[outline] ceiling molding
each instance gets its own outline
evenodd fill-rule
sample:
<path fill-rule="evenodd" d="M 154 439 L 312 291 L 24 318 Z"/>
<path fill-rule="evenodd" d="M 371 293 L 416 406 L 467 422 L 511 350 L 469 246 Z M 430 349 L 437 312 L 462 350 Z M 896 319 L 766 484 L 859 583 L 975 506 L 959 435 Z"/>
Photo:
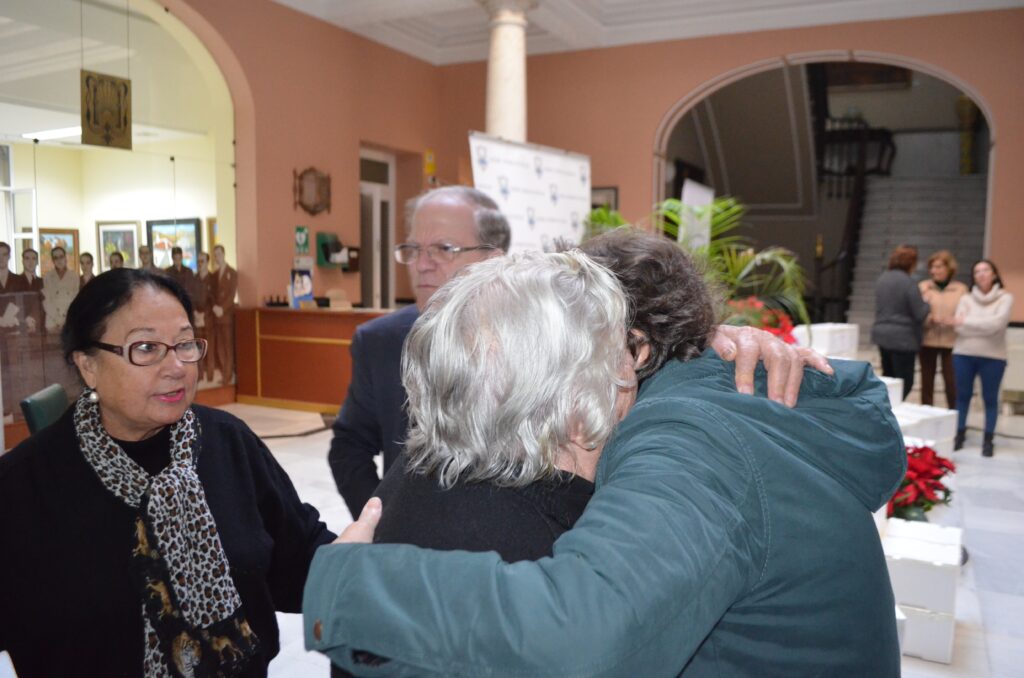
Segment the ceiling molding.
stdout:
<path fill-rule="evenodd" d="M 556 3 L 550 1 L 540 3 L 528 16 L 530 22 L 561 42 L 570 49 L 579 50 L 606 45 L 607 30 L 593 15 L 579 8 L 576 4 L 569 2 Z"/>
<path fill-rule="evenodd" d="M 686 2 L 659 0 L 539 0 L 538 6 L 526 14 L 530 24 L 527 40 L 528 55 L 540 54 L 770 30 L 1024 7 L 1024 0 L 812 0 L 690 0 Z M 272 0 L 277 3 L 351 31 L 431 63 L 437 65 L 486 60 L 490 16 L 477 0 Z"/>

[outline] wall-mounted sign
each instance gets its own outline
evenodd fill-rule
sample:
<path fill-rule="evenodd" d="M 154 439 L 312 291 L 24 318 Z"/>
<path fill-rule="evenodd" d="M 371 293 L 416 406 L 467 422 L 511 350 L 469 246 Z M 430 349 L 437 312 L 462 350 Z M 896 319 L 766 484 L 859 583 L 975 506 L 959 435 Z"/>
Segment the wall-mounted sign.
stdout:
<path fill-rule="evenodd" d="M 131 80 L 90 71 L 81 70 L 81 110 L 82 144 L 121 148 L 131 150 L 132 146 Z"/>
<path fill-rule="evenodd" d="M 309 230 L 307 226 L 297 225 L 295 228 L 295 254 L 298 255 L 309 254 L 310 250 L 310 245 Z"/>

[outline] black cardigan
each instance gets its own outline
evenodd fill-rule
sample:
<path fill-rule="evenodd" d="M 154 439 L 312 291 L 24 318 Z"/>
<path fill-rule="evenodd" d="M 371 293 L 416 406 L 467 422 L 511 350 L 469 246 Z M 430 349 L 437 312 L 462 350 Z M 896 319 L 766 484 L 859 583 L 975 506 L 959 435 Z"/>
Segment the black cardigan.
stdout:
<path fill-rule="evenodd" d="M 143 627 L 140 596 L 132 584 L 128 560 L 133 544 L 134 510 L 112 495 L 100 483 L 78 448 L 70 408 L 57 423 L 30 438 L 0 459 L 0 648 L 9 651 L 19 677 L 71 675 L 140 676 L 143 668 Z M 202 430 L 197 458 L 198 472 L 249 622 L 261 642 L 261 653 L 246 675 L 263 675 L 279 648 L 275 611 L 300 612 L 304 582 L 316 547 L 334 540 L 314 508 L 300 501 L 288 476 L 255 434 L 240 419 L 221 411 L 194 405 Z"/>
<path fill-rule="evenodd" d="M 373 541 L 383 543 L 405 543 L 438 550 L 497 551 L 505 561 L 534 560 L 551 555 L 554 541 L 578 520 L 595 490 L 592 483 L 580 477 L 561 472 L 553 479 L 538 481 L 522 488 L 499 487 L 488 482 L 467 483 L 458 482 L 448 490 L 441 489 L 435 476 L 407 473 L 404 462 L 395 464 L 388 472 L 375 493 L 383 501 L 383 513 Z"/>

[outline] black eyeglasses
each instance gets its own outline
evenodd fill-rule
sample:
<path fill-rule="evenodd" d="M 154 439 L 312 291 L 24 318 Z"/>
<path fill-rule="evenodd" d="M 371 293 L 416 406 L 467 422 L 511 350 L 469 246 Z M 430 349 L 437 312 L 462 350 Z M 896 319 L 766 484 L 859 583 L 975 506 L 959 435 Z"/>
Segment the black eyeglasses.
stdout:
<path fill-rule="evenodd" d="M 195 363 L 203 359 L 207 352 L 208 344 L 207 339 L 189 339 L 173 345 L 154 341 L 136 341 L 125 347 L 94 341 L 93 346 L 127 358 L 130 363 L 137 366 L 152 366 L 162 361 L 170 350 L 174 350 L 176 356 L 179 361 L 185 363 Z"/>
<path fill-rule="evenodd" d="M 492 245 L 484 245 L 468 247 L 463 247 L 445 243 L 439 244 L 433 244 L 425 247 L 412 243 L 405 243 L 396 246 L 394 251 L 396 260 L 403 264 L 412 264 L 418 259 L 421 251 L 425 251 L 429 259 L 436 263 L 451 263 L 459 253 L 471 251 L 488 250 L 498 249 Z"/>

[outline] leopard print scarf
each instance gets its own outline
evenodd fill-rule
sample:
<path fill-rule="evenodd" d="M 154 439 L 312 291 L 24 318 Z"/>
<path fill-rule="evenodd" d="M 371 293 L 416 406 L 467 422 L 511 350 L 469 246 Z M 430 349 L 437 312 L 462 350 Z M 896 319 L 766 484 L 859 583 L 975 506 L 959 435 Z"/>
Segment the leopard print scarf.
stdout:
<path fill-rule="evenodd" d="M 107 490 L 137 511 L 131 566 L 141 597 L 145 633 L 144 672 L 145 676 L 228 676 L 242 671 L 257 651 L 257 640 L 245 618 L 241 600 L 229 572 L 229 566 L 196 469 L 200 425 L 191 408 L 171 429 L 170 464 L 156 476 L 151 476 L 122 450 L 101 425 L 99 403 L 89 400 L 87 390 L 76 402 L 74 417 L 76 433 L 83 455 Z"/>

